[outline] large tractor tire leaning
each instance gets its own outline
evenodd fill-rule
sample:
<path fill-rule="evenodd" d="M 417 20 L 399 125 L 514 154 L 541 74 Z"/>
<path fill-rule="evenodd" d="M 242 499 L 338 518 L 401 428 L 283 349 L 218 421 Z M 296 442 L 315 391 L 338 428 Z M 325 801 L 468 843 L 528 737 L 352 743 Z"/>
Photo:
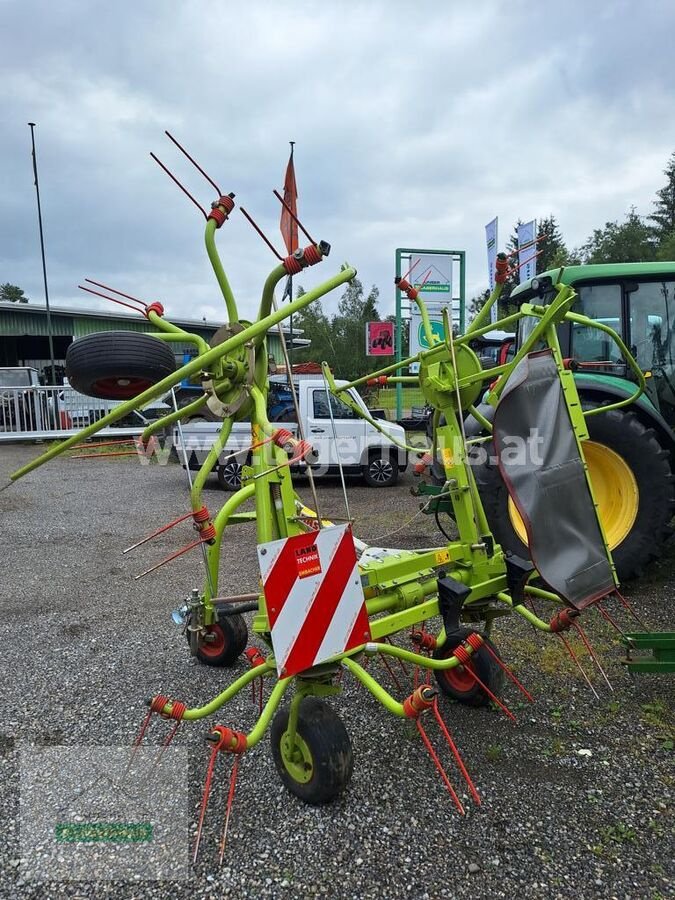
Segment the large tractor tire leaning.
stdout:
<path fill-rule="evenodd" d="M 125 400 L 134 397 L 176 371 L 176 361 L 170 346 L 159 339 L 146 334 L 135 332 L 103 332 L 89 335 L 73 342 L 68 348 L 66 358 L 66 375 L 71 386 L 77 391 L 87 396 L 109 400 Z"/>
<path fill-rule="evenodd" d="M 654 430 L 646 427 L 633 412 L 614 410 L 586 418 L 591 440 L 584 442 L 584 451 L 600 515 L 620 581 L 639 576 L 648 564 L 660 555 L 660 551 L 670 532 L 669 524 L 674 512 L 674 491 L 669 452 L 662 447 Z M 520 556 L 528 556 L 524 526 L 494 463 L 474 467 L 474 471 L 487 516 L 495 537 L 505 550 L 510 550 Z M 584 407 L 589 408 L 591 404 L 584 401 Z M 493 453 L 491 444 L 487 453 Z"/>

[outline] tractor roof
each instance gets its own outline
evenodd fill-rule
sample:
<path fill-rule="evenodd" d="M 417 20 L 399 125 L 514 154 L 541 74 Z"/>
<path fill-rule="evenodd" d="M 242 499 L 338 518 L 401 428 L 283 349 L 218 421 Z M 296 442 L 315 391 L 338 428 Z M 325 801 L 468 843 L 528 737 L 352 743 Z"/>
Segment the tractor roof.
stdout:
<path fill-rule="evenodd" d="M 628 277 L 664 275 L 675 275 L 675 261 L 663 261 L 644 263 L 620 263 L 570 266 L 561 268 L 552 269 L 539 274 L 535 278 L 540 281 L 544 278 L 550 278 L 553 285 L 558 283 L 569 284 L 594 280 L 615 279 L 622 276 Z M 511 297 L 532 290 L 532 279 L 517 286 L 512 292 Z"/>

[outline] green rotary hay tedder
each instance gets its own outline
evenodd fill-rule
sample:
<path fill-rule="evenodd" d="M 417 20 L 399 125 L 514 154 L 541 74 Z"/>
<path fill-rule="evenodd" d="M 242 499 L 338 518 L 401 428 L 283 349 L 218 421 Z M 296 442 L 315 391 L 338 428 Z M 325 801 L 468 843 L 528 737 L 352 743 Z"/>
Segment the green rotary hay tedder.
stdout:
<path fill-rule="evenodd" d="M 205 578 L 202 587 L 191 589 L 174 615 L 185 631 L 191 653 L 207 665 L 230 667 L 244 654 L 251 666 L 205 705 L 192 708 L 164 693 L 153 697 L 135 746 L 139 745 L 154 714 L 172 723 L 163 745 L 168 745 L 181 724 L 226 713 L 228 701 L 260 679 L 260 713 L 249 732 L 217 724 L 207 734 L 211 749 L 203 795 L 195 857 L 218 758 L 233 757 L 227 801 L 227 824 L 241 757 L 270 731 L 273 760 L 283 783 L 296 795 L 312 805 L 331 801 L 345 789 L 354 767 L 349 735 L 327 698 L 340 694 L 344 675 L 351 675 L 394 717 L 413 720 L 459 812 L 465 808 L 424 725 L 433 719 L 475 803 L 481 801 L 441 712 L 437 691 L 471 706 L 495 706 L 514 717 L 500 696 L 505 675 L 532 699 L 501 657 L 492 639 L 494 619 L 512 613 L 523 617 L 537 629 L 567 643 L 565 633 L 574 628 L 598 662 L 579 620 L 584 610 L 595 605 L 608 617 L 602 600 L 618 593 L 615 571 L 597 513 L 583 453 L 588 417 L 631 403 L 644 390 L 644 378 L 621 339 L 607 326 L 572 312 L 575 290 L 561 282 L 547 305 L 530 304 L 495 325 L 485 323 L 499 288 L 465 334 L 455 338 L 447 321 L 443 341 L 432 331 L 422 299 L 404 278 L 399 285 L 418 304 L 428 330 L 429 349 L 347 385 L 338 385 L 324 365 L 325 386 L 378 428 L 347 391 L 370 379 L 419 384 L 434 412 L 432 445 L 419 454 L 422 471 L 436 459 L 443 468 L 442 484 L 420 481 L 425 510 L 447 513 L 456 523 L 457 537 L 419 550 L 369 547 L 353 536 L 350 519 L 336 525 L 323 519 L 311 476 L 313 449 L 309 440 L 267 420 L 268 374 L 267 333 L 286 318 L 353 278 L 356 270 L 345 264 L 334 276 L 279 308 L 273 294 L 280 280 L 324 261 L 331 247 L 308 236 L 308 246 L 280 260 L 265 280 L 256 322 L 242 321 L 214 240 L 234 209 L 234 195 L 225 193 L 201 170 L 218 195 L 209 212 L 204 209 L 206 250 L 225 302 L 228 320 L 210 345 L 167 321 L 160 303 L 143 304 L 124 294 L 157 330 L 152 334 L 98 334 L 76 341 L 67 357 L 70 383 L 93 396 L 124 400 L 110 414 L 48 450 L 10 476 L 15 481 L 110 424 L 168 392 L 187 377 L 199 378 L 204 392 L 188 406 L 147 427 L 134 448 L 112 452 L 150 454 L 159 431 L 206 406 L 222 420 L 221 432 L 190 487 L 190 510 L 152 536 L 185 519 L 193 520 L 197 538 L 163 563 L 194 547 L 204 554 Z M 634 395 L 602 409 L 584 410 L 560 350 L 556 327 L 564 321 L 580 322 L 609 336 L 636 377 Z M 466 438 L 464 420 L 468 413 L 479 419 L 498 452 L 500 469 L 526 527 L 533 561 L 504 553 L 491 532 L 468 457 L 485 438 Z M 262 589 L 252 594 L 221 594 L 219 567 L 226 529 L 255 520 Z M 252 425 L 251 465 L 243 468 L 242 487 L 212 513 L 201 493 L 236 421 L 247 419 Z M 484 372 L 468 342 L 491 328 L 509 328 L 526 318 L 532 327 L 512 361 Z M 395 698 L 367 665 L 373 656 L 413 678 Z M 304 461 L 313 496 L 311 507 L 297 495 L 289 468 Z M 176 371 L 171 343 L 193 343 L 196 356 Z M 496 409 L 491 422 L 476 407 L 490 382 L 486 401 Z M 497 285 L 505 278 L 509 261 L 499 257 Z M 415 361 L 420 365 L 418 377 L 399 374 Z M 248 646 L 247 612 L 258 646 Z M 221 838 L 221 861 L 228 825 Z M 241 509 L 250 500 L 255 510 Z"/>

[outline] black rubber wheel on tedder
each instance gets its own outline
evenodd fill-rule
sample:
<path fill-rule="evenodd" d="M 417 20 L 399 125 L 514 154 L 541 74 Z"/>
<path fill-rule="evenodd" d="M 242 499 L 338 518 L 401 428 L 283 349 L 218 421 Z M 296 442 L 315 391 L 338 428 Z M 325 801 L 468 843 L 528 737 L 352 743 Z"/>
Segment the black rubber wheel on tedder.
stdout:
<path fill-rule="evenodd" d="M 246 622 L 241 614 L 237 613 L 229 615 L 219 613 L 217 622 L 208 629 L 210 640 L 200 640 L 196 655 L 198 660 L 205 665 L 216 667 L 231 667 L 243 652 L 248 640 L 248 630 Z M 186 629 L 186 636 L 189 643 L 190 637 L 190 631 Z"/>
<path fill-rule="evenodd" d="M 176 360 L 170 346 L 159 339 L 146 334 L 135 332 L 103 332 L 89 335 L 74 341 L 68 348 L 66 356 L 66 375 L 71 386 L 77 391 L 87 396 L 110 400 L 127 400 L 158 383 L 176 370 Z"/>
<path fill-rule="evenodd" d="M 472 653 L 470 662 L 463 666 L 445 670 L 435 670 L 434 674 L 440 689 L 445 694 L 463 704 L 476 707 L 489 705 L 492 699 L 471 676 L 467 670 L 474 672 L 483 684 L 487 686 L 492 693 L 499 697 L 504 681 L 504 671 L 484 647 Z M 462 628 L 446 637 L 446 641 L 434 651 L 433 658 L 444 659 L 452 655 L 456 647 L 465 641 L 470 634 L 474 633 L 472 629 Z M 483 635 L 483 641 L 497 655 L 497 650 L 493 643 Z"/>
<path fill-rule="evenodd" d="M 272 723 L 270 737 L 271 747 L 275 765 L 282 781 L 289 791 L 310 805 L 322 805 L 337 799 L 345 790 L 351 778 L 353 770 L 353 753 L 348 733 L 342 721 L 327 704 L 315 697 L 304 697 L 300 703 L 295 741 L 292 746 L 287 733 L 290 709 L 287 707 L 278 711 Z"/>

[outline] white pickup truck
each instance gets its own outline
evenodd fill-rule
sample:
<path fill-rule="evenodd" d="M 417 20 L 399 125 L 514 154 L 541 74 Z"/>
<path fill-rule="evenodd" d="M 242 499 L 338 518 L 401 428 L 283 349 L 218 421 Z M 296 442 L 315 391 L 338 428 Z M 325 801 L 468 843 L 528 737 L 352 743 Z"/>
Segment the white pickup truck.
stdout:
<path fill-rule="evenodd" d="M 312 463 L 313 475 L 337 474 L 340 461 L 345 474 L 360 475 L 369 486 L 384 487 L 395 484 L 399 475 L 407 467 L 407 452 L 390 441 L 372 425 L 359 417 L 335 396 L 327 393 L 323 379 L 310 376 L 294 376 L 294 384 L 305 438 L 314 448 L 316 461 Z M 251 443 L 251 431 L 249 422 L 236 422 L 215 471 L 222 488 L 233 490 L 240 488 L 242 466 L 250 463 L 250 454 L 246 452 Z M 181 443 L 181 431 L 191 469 L 197 469 L 205 459 L 221 426 L 220 422 L 193 420 L 174 430 L 174 446 L 183 465 L 185 457 Z M 285 376 L 271 376 L 268 400 L 268 414 L 271 422 L 281 424 L 297 436 L 298 430 L 289 382 Z M 378 419 L 378 423 L 385 432 L 401 443 L 405 443 L 405 430 L 397 424 Z M 361 397 L 354 388 L 349 393 L 364 411 L 369 412 Z M 301 462 L 293 469 L 301 474 L 306 468 L 306 462 Z M 332 418 L 328 405 L 329 401 L 332 409 Z"/>

